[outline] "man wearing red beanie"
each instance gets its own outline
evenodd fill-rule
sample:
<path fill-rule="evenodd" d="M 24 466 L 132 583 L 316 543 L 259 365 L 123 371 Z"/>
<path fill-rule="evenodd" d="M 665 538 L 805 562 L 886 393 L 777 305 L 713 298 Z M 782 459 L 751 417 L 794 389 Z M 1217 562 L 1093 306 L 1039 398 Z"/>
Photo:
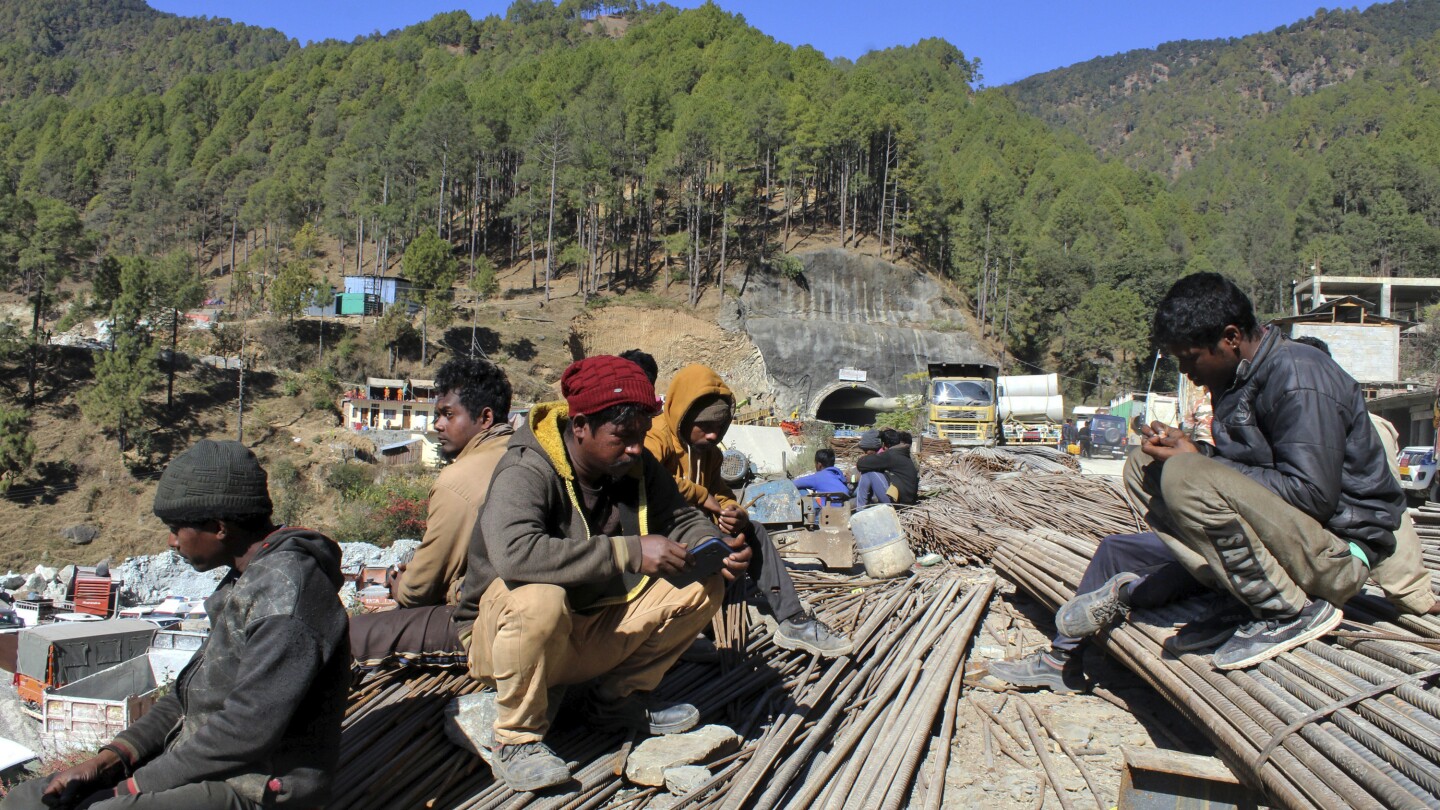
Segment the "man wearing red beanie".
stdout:
<path fill-rule="evenodd" d="M 598 356 L 573 363 L 560 378 L 565 402 L 536 404 L 495 470 L 490 492 L 470 544 L 468 570 L 454 617 L 473 677 L 492 688 L 458 700 L 456 725 L 490 763 L 496 776 L 517 792 L 539 790 L 569 780 L 567 764 L 543 743 L 553 715 L 553 688 L 593 681 L 585 703 L 586 725 L 665 735 L 690 730 L 699 718 L 693 705 L 651 700 L 648 695 L 719 608 L 725 579 L 745 572 L 751 553 L 741 540 L 726 538 L 733 550 L 720 573 L 678 588 L 666 579 L 694 564 L 689 550 L 716 535 L 715 526 L 682 498 L 673 479 L 644 448 L 645 435 L 659 406 L 652 384 L 636 364 L 614 356 Z"/>

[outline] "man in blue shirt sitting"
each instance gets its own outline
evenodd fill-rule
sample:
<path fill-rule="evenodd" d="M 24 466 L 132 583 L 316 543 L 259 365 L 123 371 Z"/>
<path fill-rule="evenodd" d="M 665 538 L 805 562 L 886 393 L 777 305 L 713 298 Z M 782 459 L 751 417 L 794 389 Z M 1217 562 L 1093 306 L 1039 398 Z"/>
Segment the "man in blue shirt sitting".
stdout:
<path fill-rule="evenodd" d="M 825 504 L 834 506 L 843 505 L 848 496 L 849 489 L 844 475 L 835 465 L 835 452 L 828 448 L 821 448 L 816 451 L 814 457 L 815 473 L 797 478 L 793 482 L 797 489 L 811 493 L 818 493 L 825 496 Z"/>

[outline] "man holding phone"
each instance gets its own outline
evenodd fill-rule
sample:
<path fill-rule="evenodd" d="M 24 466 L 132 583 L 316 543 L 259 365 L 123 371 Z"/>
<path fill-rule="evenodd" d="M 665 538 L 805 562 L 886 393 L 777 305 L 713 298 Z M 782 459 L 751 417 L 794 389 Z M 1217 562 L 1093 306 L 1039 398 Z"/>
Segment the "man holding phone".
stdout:
<path fill-rule="evenodd" d="M 720 473 L 723 455 L 719 445 L 732 423 L 735 395 L 714 370 L 698 363 L 681 368 L 671 380 L 662 412 L 654 418 L 645 441 L 646 448 L 673 477 L 684 500 L 701 509 L 724 534 L 745 538 L 755 555 L 748 573 L 758 586 L 761 599 L 776 623 L 775 643 L 785 649 L 799 649 L 828 658 L 848 654 L 854 649 L 850 639 L 822 622 L 803 606 L 790 575 L 764 526 L 754 523 Z"/>
<path fill-rule="evenodd" d="M 683 575 L 696 564 L 691 551 L 717 535 L 714 525 L 682 498 L 673 479 L 644 448 L 644 437 L 659 406 L 652 385 L 636 364 L 611 355 L 578 360 L 561 375 L 563 402 L 538 404 L 513 438 L 496 471 L 470 547 L 468 569 L 455 619 L 473 677 L 495 688 L 478 699 L 494 701 L 493 741 L 480 745 L 496 776 L 516 791 L 533 791 L 565 782 L 570 776 L 566 764 L 543 743 L 550 724 L 551 688 L 594 681 L 585 701 L 586 724 L 656 734 L 680 733 L 694 727 L 699 713 L 689 704 L 659 702 L 648 695 L 722 604 L 723 580 L 744 574 L 752 553 L 740 538 L 721 538 L 730 548 L 717 573 L 684 585 Z"/>

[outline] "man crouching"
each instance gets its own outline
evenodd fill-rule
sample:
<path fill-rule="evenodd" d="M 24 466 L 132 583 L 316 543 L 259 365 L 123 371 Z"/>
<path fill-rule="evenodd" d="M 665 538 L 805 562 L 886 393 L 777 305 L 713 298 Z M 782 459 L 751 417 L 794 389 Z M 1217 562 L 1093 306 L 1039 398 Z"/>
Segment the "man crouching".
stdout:
<path fill-rule="evenodd" d="M 470 548 L 469 568 L 454 617 L 473 677 L 495 688 L 477 695 L 477 746 L 498 778 L 515 791 L 532 791 L 563 783 L 571 776 L 565 763 L 544 742 L 558 697 L 548 690 L 593 681 L 586 698 L 586 725 L 655 734 L 681 733 L 695 726 L 699 712 L 690 704 L 657 702 L 647 696 L 720 607 L 724 578 L 745 572 L 751 552 L 740 540 L 726 538 L 731 550 L 719 573 L 678 588 L 670 581 L 695 564 L 689 550 L 716 535 L 714 525 L 682 498 L 673 479 L 644 448 L 645 436 L 658 405 L 652 385 L 636 364 L 608 355 L 575 362 L 562 375 L 563 402 L 536 405 L 499 463 Z"/>
<path fill-rule="evenodd" d="M 350 681 L 346 615 L 336 595 L 342 582 L 340 548 L 325 536 L 305 529 L 277 529 L 272 522 L 266 475 L 253 454 L 238 442 L 203 440 L 169 464 L 158 484 L 153 510 L 169 529 L 169 546 L 200 572 L 226 566 L 231 569 L 206 601 L 212 632 L 179 675 L 172 692 L 89 760 L 47 778 L 33 780 L 13 790 L 0 805 L 5 810 L 68 808 L 171 810 L 246 810 L 263 807 L 318 807 L 326 804 L 339 750 L 340 727 Z"/>

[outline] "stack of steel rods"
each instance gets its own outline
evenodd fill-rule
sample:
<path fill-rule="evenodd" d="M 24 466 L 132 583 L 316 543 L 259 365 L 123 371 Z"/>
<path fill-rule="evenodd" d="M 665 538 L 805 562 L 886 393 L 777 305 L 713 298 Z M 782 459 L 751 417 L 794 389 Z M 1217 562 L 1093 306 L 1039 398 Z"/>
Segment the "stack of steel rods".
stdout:
<path fill-rule="evenodd" d="M 1422 507 L 1409 510 L 1409 514 L 1414 523 L 1415 528 L 1421 542 L 1422 557 L 1426 566 L 1433 570 L 1440 570 L 1440 504 L 1428 503 Z M 1433 577 L 1432 589 L 1440 595 L 1440 577 Z"/>
<path fill-rule="evenodd" d="M 533 805 L 547 808 L 644 807 L 658 794 L 654 788 L 636 791 L 615 774 L 623 768 L 621 737 L 598 733 L 564 722 L 565 712 L 547 741 L 571 764 L 576 779 L 570 790 L 551 795 L 515 794 L 494 781 L 488 769 L 475 756 L 452 745 L 443 733 L 443 706 L 452 698 L 477 687 L 462 671 L 413 668 L 372 676 L 354 690 L 344 725 L 341 759 L 333 806 L 348 808 L 516 808 Z M 707 722 L 728 722 L 749 741 L 740 751 L 717 765 L 716 784 L 729 784 L 779 726 L 807 699 L 823 710 L 840 677 L 854 682 L 856 666 L 848 658 L 826 664 L 804 653 L 780 650 L 760 624 L 747 626 L 742 602 L 727 613 L 720 629 L 725 643 L 744 648 L 745 654 L 728 672 L 695 663 L 681 663 L 668 674 L 657 694 L 695 703 Z M 960 582 L 949 570 L 921 577 L 881 581 L 796 571 L 802 593 L 821 619 L 867 642 L 860 650 L 872 649 L 903 606 L 940 587 L 936 581 Z M 803 745 L 812 731 L 790 723 L 789 745 Z M 701 806 L 723 800 L 724 792 L 708 793 Z"/>
<path fill-rule="evenodd" d="M 1440 805 L 1440 691 L 1432 685 L 1440 674 L 1440 656 L 1432 646 L 1440 637 L 1440 623 L 1426 616 L 1396 622 L 1393 611 L 1374 597 L 1361 596 L 1346 606 L 1347 623 L 1334 638 L 1315 642 L 1244 671 L 1224 672 L 1214 669 L 1207 656 L 1188 654 L 1176 658 L 1161 646 L 1177 622 L 1196 614 L 1194 603 L 1141 614 L 1100 638 L 1108 652 L 1147 681 L 1209 736 L 1236 773 L 1262 788 L 1275 803 L 1288 807 L 1423 807 Z M 994 565 L 1019 586 L 1054 608 L 1070 598 L 1096 543 L 1042 528 L 997 547 Z"/>
<path fill-rule="evenodd" d="M 927 478 L 933 490 L 918 505 L 901 510 L 899 516 L 914 550 L 934 552 L 959 561 L 972 560 L 987 561 L 1000 541 L 997 529 L 1024 530 L 1041 524 L 1095 540 L 1109 534 L 1143 531 L 1145 527 L 1118 489 L 1105 479 L 1064 473 L 993 477 L 975 474 L 962 466 L 927 470 Z"/>

